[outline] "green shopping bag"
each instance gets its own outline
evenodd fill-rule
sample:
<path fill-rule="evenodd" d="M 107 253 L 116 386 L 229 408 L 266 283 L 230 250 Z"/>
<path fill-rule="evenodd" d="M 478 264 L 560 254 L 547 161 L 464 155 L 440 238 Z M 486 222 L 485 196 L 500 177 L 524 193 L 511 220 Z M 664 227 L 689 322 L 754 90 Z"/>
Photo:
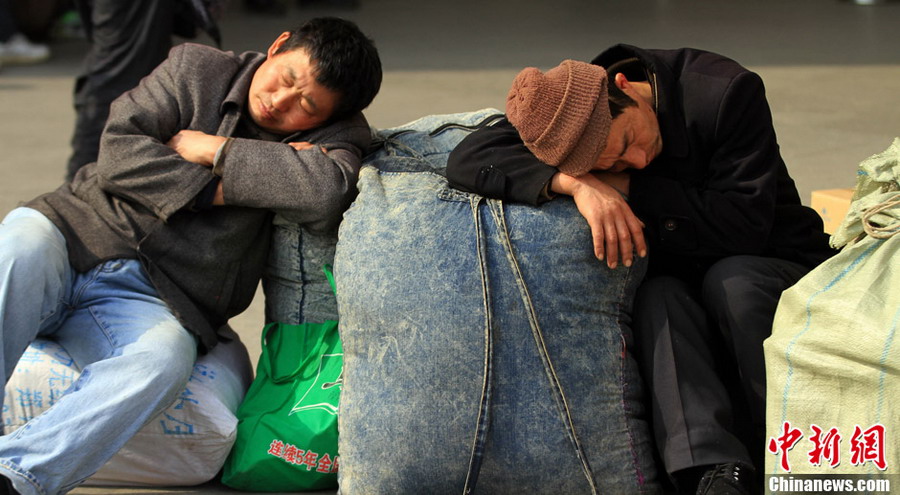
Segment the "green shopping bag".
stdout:
<path fill-rule="evenodd" d="M 332 488 L 337 486 L 338 454 L 338 407 L 342 380 L 343 356 L 337 321 L 330 320 L 323 323 L 306 323 L 299 325 L 271 323 L 263 329 L 262 351 L 257 368 L 257 374 L 237 412 L 238 424 L 236 441 L 223 469 L 222 482 L 233 488 L 251 491 L 296 491 Z M 334 282 L 330 266 L 326 266 L 325 270 L 334 290 Z"/>

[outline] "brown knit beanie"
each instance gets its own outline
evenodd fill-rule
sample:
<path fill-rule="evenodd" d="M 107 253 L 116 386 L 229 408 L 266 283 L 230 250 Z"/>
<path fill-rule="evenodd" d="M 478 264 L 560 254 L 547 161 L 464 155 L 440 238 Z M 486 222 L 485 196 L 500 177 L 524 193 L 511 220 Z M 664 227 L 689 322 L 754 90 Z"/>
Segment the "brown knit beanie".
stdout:
<path fill-rule="evenodd" d="M 569 175 L 578 176 L 590 171 L 605 148 L 611 123 L 607 91 L 607 73 L 603 67 L 573 60 L 565 60 L 558 66 L 543 73 L 532 67 L 524 69 L 517 75 L 507 96 L 506 114 L 509 121 L 518 131 L 526 146 L 537 158 Z"/>

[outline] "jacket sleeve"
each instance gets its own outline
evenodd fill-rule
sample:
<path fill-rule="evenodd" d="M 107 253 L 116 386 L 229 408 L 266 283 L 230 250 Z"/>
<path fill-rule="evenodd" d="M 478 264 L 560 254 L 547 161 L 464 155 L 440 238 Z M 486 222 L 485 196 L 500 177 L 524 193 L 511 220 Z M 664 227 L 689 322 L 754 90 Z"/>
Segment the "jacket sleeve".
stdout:
<path fill-rule="evenodd" d="M 772 227 L 776 200 L 778 176 L 784 164 L 779 152 L 770 112 L 761 79 L 753 72 L 743 72 L 732 80 L 718 106 L 709 109 L 714 115 L 714 129 L 706 150 L 690 150 L 706 162 L 706 167 L 698 173 L 691 171 L 656 175 L 640 172 L 633 173 L 630 188 L 631 202 L 648 225 L 649 232 L 666 251 L 697 256 L 720 256 L 734 254 L 760 254 L 765 247 Z M 697 164 L 664 163 L 659 165 L 696 167 Z"/>
<path fill-rule="evenodd" d="M 477 130 L 464 138 L 450 154 L 446 171 L 448 182 L 455 188 L 493 198 L 536 205 L 550 199 L 546 192 L 551 179 L 557 170 L 537 159 L 526 147 L 515 129 L 506 119 L 497 124 Z"/>
<path fill-rule="evenodd" d="M 186 59 L 184 45 L 172 49 L 169 57 L 136 87 L 115 100 L 111 106 L 110 115 L 102 137 L 100 151 L 96 168 L 100 187 L 106 192 L 142 206 L 164 221 L 177 211 L 191 204 L 196 196 L 214 177 L 210 169 L 184 159 L 166 144 L 180 129 L 189 128 L 193 96 L 179 76 L 194 68 L 183 66 Z M 217 81 L 209 84 L 223 84 L 228 82 Z"/>
<path fill-rule="evenodd" d="M 316 147 L 298 151 L 284 143 L 244 139 L 235 139 L 223 160 L 222 176 L 225 204 L 231 205 L 275 210 L 289 221 L 303 223 L 329 222 L 341 216 L 355 193 L 362 152 L 368 146 L 371 139 L 371 131 L 364 118 L 360 117 L 332 125 L 335 131 L 310 139 Z"/>

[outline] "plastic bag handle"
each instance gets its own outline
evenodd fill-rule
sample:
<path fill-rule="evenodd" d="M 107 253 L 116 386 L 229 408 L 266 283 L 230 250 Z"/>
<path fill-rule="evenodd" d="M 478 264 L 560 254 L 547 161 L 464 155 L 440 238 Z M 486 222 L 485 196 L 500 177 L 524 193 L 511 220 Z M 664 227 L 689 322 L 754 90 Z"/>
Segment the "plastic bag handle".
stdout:
<path fill-rule="evenodd" d="M 328 264 L 323 265 L 323 270 L 326 276 L 329 281 L 330 285 L 335 296 L 336 296 L 336 284 L 335 279 L 333 274 L 332 265 Z"/>

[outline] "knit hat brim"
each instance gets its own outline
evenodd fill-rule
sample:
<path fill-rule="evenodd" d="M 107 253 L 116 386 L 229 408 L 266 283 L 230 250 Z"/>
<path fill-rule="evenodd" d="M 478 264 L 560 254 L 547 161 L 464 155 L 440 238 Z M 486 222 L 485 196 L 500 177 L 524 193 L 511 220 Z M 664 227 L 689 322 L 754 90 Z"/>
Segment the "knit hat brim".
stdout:
<path fill-rule="evenodd" d="M 604 88 L 603 97 L 599 98 L 587 124 L 573 149 L 562 163 L 557 166 L 560 172 L 576 177 L 589 172 L 594 168 L 601 154 L 605 149 L 608 141 L 610 126 L 609 122 L 610 118 L 609 107 Z"/>

